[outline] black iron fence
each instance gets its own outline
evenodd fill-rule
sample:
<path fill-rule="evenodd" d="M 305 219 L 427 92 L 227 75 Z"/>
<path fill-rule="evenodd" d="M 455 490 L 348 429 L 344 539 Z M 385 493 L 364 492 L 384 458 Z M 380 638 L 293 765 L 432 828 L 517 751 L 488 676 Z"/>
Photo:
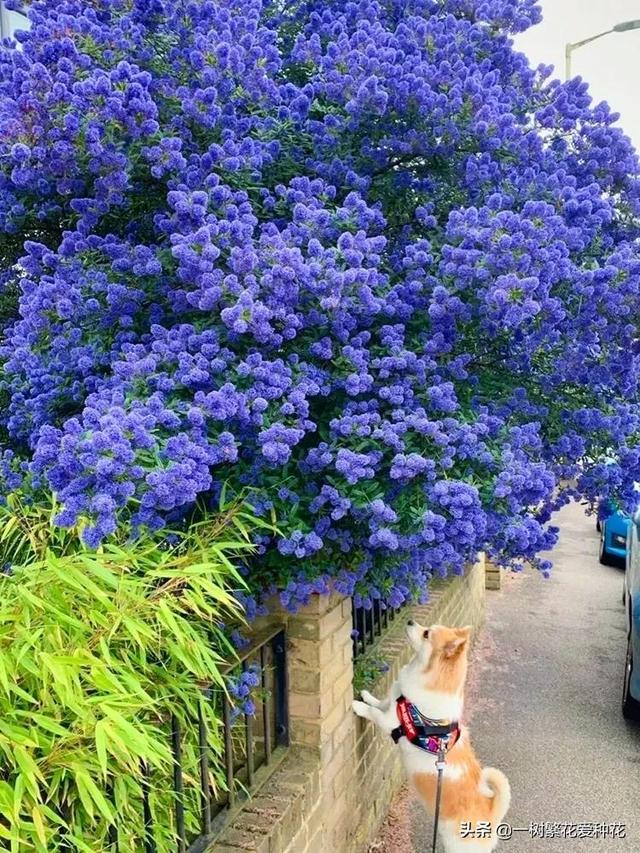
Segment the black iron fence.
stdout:
<path fill-rule="evenodd" d="M 247 798 L 258 781 L 264 781 L 264 772 L 257 778 L 259 771 L 268 769 L 273 761 L 275 751 L 287 746 L 289 742 L 288 717 L 288 696 L 286 646 L 286 635 L 281 626 L 257 638 L 240 656 L 240 668 L 245 672 L 252 662 L 258 665 L 261 680 L 260 691 L 261 701 L 257 704 L 255 716 L 243 714 L 240 727 L 234 726 L 231 705 L 226 695 L 222 696 L 226 790 L 217 801 L 217 825 L 225 821 L 225 813 Z M 239 736 L 234 739 L 234 732 Z"/>
<path fill-rule="evenodd" d="M 365 653 L 369 647 L 395 619 L 405 605 L 398 608 L 386 606 L 378 600 L 374 600 L 371 608 L 356 607 L 352 599 L 352 628 L 353 656 L 355 660 Z"/>
<path fill-rule="evenodd" d="M 254 693 L 255 714 L 239 713 L 223 690 L 203 688 L 204 701 L 213 703 L 216 719 L 222 719 L 222 731 L 211 731 L 201 705 L 196 719 L 188 727 L 174 714 L 168 722 L 173 762 L 172 778 L 152 778 L 148 766 L 141 767 L 141 805 L 144 824 L 144 835 L 141 848 L 145 853 L 156 853 L 158 848 L 153 816 L 152 793 L 171 787 L 171 811 L 173 816 L 177 853 L 202 853 L 256 787 L 264 781 L 283 757 L 289 742 L 286 637 L 282 627 L 278 626 L 258 636 L 238 656 L 238 660 L 227 668 L 227 675 L 234 678 L 251 667 L 259 674 L 260 683 Z M 109 833 L 110 851 L 129 850 L 126 827 L 112 826 Z M 214 757 L 218 765 L 223 758 L 225 786 L 216 785 L 211 763 Z"/>

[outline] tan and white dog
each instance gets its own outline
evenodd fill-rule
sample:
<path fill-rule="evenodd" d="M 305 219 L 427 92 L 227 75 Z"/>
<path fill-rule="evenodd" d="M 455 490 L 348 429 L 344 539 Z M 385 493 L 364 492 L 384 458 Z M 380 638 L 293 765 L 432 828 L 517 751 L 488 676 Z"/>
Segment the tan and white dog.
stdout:
<path fill-rule="evenodd" d="M 366 691 L 362 691 L 362 701 L 355 700 L 352 705 L 355 713 L 376 723 L 388 737 L 399 726 L 398 699 L 403 697 L 423 718 L 436 723 L 454 723 L 461 719 L 471 627 L 457 629 L 436 625 L 428 629 L 409 619 L 406 630 L 408 639 L 415 652 L 413 659 L 403 667 L 386 700 L 378 700 Z M 502 821 L 510 805 L 510 785 L 505 775 L 499 770 L 489 767 L 482 768 L 473 751 L 466 726 L 460 726 L 446 755 L 443 774 L 438 831 L 446 853 L 490 853 L 497 845 L 496 828 Z M 397 740 L 405 768 L 410 780 L 427 808 L 433 813 L 435 806 L 437 779 L 437 755 L 411 742 L 405 735 Z"/>

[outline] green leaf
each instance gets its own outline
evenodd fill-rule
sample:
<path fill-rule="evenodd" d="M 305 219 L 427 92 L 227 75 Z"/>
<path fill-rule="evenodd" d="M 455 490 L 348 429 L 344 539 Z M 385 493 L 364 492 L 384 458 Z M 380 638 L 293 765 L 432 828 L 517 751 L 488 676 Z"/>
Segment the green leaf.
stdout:
<path fill-rule="evenodd" d="M 94 802 L 90 794 L 87 784 L 88 774 L 83 769 L 74 769 L 74 778 L 79 797 L 83 807 L 90 819 L 94 820 Z"/>
<path fill-rule="evenodd" d="M 108 739 L 108 723 L 104 720 L 99 720 L 96 724 L 94 735 L 95 739 L 96 752 L 102 773 L 106 778 L 108 763 L 107 747 Z"/>
<path fill-rule="evenodd" d="M 31 780 L 37 779 L 43 782 L 45 781 L 44 777 L 37 763 L 27 751 L 21 745 L 15 745 L 13 751 L 16 762 L 23 773 L 26 779 Z M 37 786 L 33 789 L 37 792 Z"/>
<path fill-rule="evenodd" d="M 69 733 L 68 729 L 58 723 L 55 719 L 33 711 L 29 712 L 16 710 L 16 715 L 21 716 L 36 723 L 47 732 L 62 737 L 67 737 Z"/>
<path fill-rule="evenodd" d="M 104 795 L 97 786 L 89 774 L 85 770 L 77 769 L 75 772 L 75 777 L 79 792 L 84 805 L 88 812 L 90 811 L 88 805 L 94 803 L 108 823 L 113 823 L 115 819 L 115 815 L 112 808 L 107 801 Z"/>
<path fill-rule="evenodd" d="M 43 819 L 43 814 L 41 810 L 38 806 L 34 806 L 31 813 L 32 818 L 39 841 L 45 846 L 47 842 L 47 836 Z"/>

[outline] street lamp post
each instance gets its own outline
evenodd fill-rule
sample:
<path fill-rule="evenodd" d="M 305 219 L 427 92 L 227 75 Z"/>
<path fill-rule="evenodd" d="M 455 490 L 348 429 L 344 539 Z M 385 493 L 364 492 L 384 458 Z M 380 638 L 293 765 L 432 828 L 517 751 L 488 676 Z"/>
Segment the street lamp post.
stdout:
<path fill-rule="evenodd" d="M 571 65 L 572 53 L 577 49 L 587 44 L 610 34 L 624 32 L 636 29 L 640 29 L 640 19 L 637 19 L 619 23 L 615 25 L 610 29 L 574 43 L 567 43 L 565 47 L 565 79 L 569 81 L 571 74 Z"/>

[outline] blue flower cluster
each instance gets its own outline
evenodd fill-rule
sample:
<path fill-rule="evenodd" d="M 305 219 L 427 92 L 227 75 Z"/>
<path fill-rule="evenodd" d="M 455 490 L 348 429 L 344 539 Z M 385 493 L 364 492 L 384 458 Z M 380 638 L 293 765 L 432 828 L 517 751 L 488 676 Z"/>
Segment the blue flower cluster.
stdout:
<path fill-rule="evenodd" d="M 40 0 L 30 7 L 32 30 L 0 49 L 0 238 L 5 269 L 0 280 L 2 489 L 54 490 L 61 505 L 59 525 L 81 525 L 91 547 L 119 528 L 156 530 L 187 516 L 198 499 L 215 499 L 224 481 L 230 494 L 248 494 L 257 512 L 277 518 L 281 536 L 259 536 L 257 558 L 248 577 L 253 593 L 276 593 L 293 610 L 315 593 L 336 589 L 367 608 L 376 599 L 393 606 L 425 593 L 430 576 L 456 572 L 483 547 L 506 561 L 532 560 L 555 541 L 551 511 L 573 491 L 591 499 L 614 491 L 630 500 L 640 461 L 638 412 L 640 284 L 640 185 L 636 155 L 607 104 L 594 105 L 582 79 L 560 83 L 515 51 L 509 35 L 539 21 L 537 0 L 306 0 L 288 7 L 270 0 L 210 0 L 180 4 L 159 0 Z M 618 461 L 598 465 L 605 453 Z"/>
<path fill-rule="evenodd" d="M 260 669 L 258 665 L 252 664 L 235 676 L 227 678 L 226 685 L 233 704 L 232 711 L 232 719 L 235 719 L 242 714 L 249 716 L 254 716 L 256 712 L 256 707 L 254 699 L 252 697 L 255 690 L 261 683 Z"/>

